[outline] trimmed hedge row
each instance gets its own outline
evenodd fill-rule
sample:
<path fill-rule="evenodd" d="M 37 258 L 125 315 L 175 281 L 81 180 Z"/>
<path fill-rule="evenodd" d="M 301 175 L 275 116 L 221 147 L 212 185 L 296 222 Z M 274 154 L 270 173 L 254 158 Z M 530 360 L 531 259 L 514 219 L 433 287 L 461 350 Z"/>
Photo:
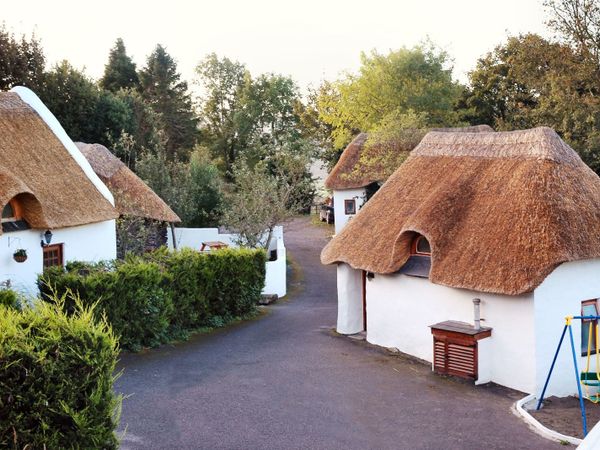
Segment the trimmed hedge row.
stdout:
<path fill-rule="evenodd" d="M 121 398 L 113 393 L 114 372 L 118 355 L 118 343 L 106 322 L 95 320 L 90 308 L 76 307 L 73 314 L 66 315 L 60 301 L 53 303 L 39 302 L 33 307 L 24 307 L 22 311 L 0 305 L 0 448 L 23 449 L 82 448 L 113 449 L 119 447 L 114 431 L 117 427 Z"/>
<path fill-rule="evenodd" d="M 171 252 L 164 248 L 140 257 L 131 257 L 119 262 L 95 264 L 76 263 L 68 265 L 66 269 L 54 268 L 47 270 L 37 282 L 43 299 L 51 297 L 53 293 L 60 295 L 69 292 L 78 293 L 83 303 L 88 305 L 97 303 L 96 314 L 104 314 L 118 336 L 122 347 L 135 351 L 148 346 L 156 346 L 175 338 L 186 338 L 189 332 L 199 328 L 219 326 L 235 318 L 254 311 L 264 285 L 266 257 L 264 251 L 244 249 L 226 249 L 208 253 L 201 253 L 188 249 Z M 67 302 L 64 307 L 69 312 L 73 306 Z"/>

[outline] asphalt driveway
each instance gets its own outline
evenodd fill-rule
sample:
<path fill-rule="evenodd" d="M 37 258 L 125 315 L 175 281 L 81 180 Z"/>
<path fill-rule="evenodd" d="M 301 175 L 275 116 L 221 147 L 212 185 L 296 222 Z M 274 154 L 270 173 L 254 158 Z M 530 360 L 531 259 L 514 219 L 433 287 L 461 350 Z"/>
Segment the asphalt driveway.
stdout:
<path fill-rule="evenodd" d="M 326 242 L 326 229 L 310 225 L 309 219 L 299 219 L 285 227 L 286 246 L 303 270 L 291 298 L 269 307 L 265 317 L 197 338 L 183 344 L 137 354 L 123 355 L 120 365 L 125 371 L 116 386 L 117 391 L 129 396 L 123 403 L 121 426 L 127 429 L 121 446 L 125 449 L 519 449 L 550 449 L 564 447 L 533 434 L 509 409 L 519 395 L 496 387 L 478 387 L 434 375 L 425 365 L 332 333 L 336 315 L 335 268 L 321 266 L 318 255 Z"/>

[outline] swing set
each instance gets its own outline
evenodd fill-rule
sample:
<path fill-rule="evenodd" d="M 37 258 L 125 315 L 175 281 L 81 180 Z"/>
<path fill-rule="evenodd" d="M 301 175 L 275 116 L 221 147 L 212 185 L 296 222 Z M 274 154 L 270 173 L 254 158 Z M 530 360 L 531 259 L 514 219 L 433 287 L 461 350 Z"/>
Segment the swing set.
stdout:
<path fill-rule="evenodd" d="M 587 436 L 587 423 L 585 409 L 584 398 L 595 404 L 600 403 L 600 334 L 598 326 L 594 327 L 594 322 L 600 320 L 600 316 L 594 315 L 586 315 L 584 316 L 567 316 L 565 319 L 565 324 L 547 377 L 540 397 L 537 404 L 536 410 L 540 409 L 549 382 L 560 350 L 567 330 L 569 331 L 569 336 L 575 374 L 578 390 L 580 407 L 582 419 L 583 435 Z M 577 362 L 578 356 L 575 350 L 572 328 L 572 319 L 582 320 L 582 326 L 584 326 L 584 321 L 589 321 L 589 327 L 587 351 L 586 366 L 584 371 L 580 373 Z M 595 327 L 596 361 L 595 371 L 590 371 L 591 352 L 593 332 Z M 590 394 L 590 388 L 595 388 L 594 392 Z"/>

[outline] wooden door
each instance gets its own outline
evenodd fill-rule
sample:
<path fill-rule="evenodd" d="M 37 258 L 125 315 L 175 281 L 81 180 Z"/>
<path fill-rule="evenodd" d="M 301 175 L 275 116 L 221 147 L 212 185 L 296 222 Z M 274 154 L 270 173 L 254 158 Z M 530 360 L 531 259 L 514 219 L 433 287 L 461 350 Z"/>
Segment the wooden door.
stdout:
<path fill-rule="evenodd" d="M 366 296 L 366 271 L 362 271 L 362 294 L 363 316 L 363 331 L 367 331 L 367 317 Z"/>

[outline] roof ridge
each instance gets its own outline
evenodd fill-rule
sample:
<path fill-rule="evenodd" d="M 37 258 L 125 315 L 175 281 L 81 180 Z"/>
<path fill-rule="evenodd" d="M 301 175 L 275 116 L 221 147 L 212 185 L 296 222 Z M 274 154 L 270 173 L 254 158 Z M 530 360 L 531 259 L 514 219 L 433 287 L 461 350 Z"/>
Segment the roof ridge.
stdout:
<path fill-rule="evenodd" d="M 411 153 L 411 156 L 438 156 L 461 157 L 498 158 L 511 158 L 549 160 L 559 163 L 578 165 L 584 164 L 579 156 L 571 147 L 566 144 L 554 130 L 548 127 L 538 127 L 533 129 L 498 132 L 443 132 L 433 131 L 428 133 Z"/>

